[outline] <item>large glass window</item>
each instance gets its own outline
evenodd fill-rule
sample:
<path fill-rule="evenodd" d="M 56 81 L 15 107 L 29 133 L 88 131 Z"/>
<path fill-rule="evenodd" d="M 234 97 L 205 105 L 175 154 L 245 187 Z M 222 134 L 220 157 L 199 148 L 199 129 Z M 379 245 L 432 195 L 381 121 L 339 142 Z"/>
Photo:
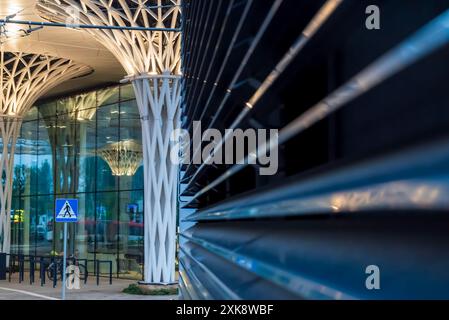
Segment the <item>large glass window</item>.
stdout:
<path fill-rule="evenodd" d="M 112 104 L 114 105 L 103 106 L 97 110 L 97 153 L 98 157 L 97 164 L 97 191 L 110 191 L 118 189 L 118 176 L 114 174 L 117 162 L 113 153 L 114 149 L 120 138 L 119 135 L 119 126 L 120 122 L 119 117 L 119 104 Z"/>
<path fill-rule="evenodd" d="M 119 219 L 120 223 L 118 232 L 119 236 L 118 250 L 119 254 L 118 258 L 119 264 L 119 272 L 122 276 L 127 277 L 135 278 L 142 274 L 143 259 L 143 249 L 144 245 L 143 240 L 144 233 L 143 212 L 143 191 L 132 191 L 128 192 L 120 192 L 119 215 Z"/>
<path fill-rule="evenodd" d="M 54 178 L 55 174 L 54 169 L 55 168 L 54 164 L 56 160 L 54 156 L 53 156 L 55 148 L 57 124 L 57 120 L 56 117 L 39 118 L 38 124 L 39 124 L 38 128 L 37 165 L 38 175 L 36 191 L 37 194 L 53 194 L 54 190 Z"/>
<path fill-rule="evenodd" d="M 95 203 L 95 193 L 80 193 L 77 194 L 79 214 L 78 221 L 74 228 L 74 240 L 71 244 L 71 251 L 76 253 L 81 258 L 92 260 L 95 260 L 96 246 L 96 230 Z M 88 263 L 89 272 L 93 272 L 94 263 Z"/>
<path fill-rule="evenodd" d="M 120 141 L 125 142 L 130 142 L 134 149 L 129 150 L 128 156 L 119 159 L 121 166 L 128 166 L 132 168 L 132 174 L 128 175 L 124 175 L 120 177 L 120 190 L 126 190 L 143 189 L 143 182 L 142 149 L 142 141 L 140 117 L 137 105 L 135 100 L 129 100 L 120 104 Z"/>
<path fill-rule="evenodd" d="M 45 195 L 43 196 L 38 196 L 34 197 L 36 202 L 37 202 L 36 207 L 37 225 L 40 231 L 40 235 L 36 244 L 36 254 L 38 255 L 47 256 L 51 254 L 54 248 L 54 239 L 58 239 L 57 234 L 55 237 L 54 226 L 54 195 Z M 59 233 L 59 238 L 61 236 Z"/>
<path fill-rule="evenodd" d="M 96 185 L 96 112 L 96 108 L 85 110 L 88 117 L 80 119 L 78 122 L 77 139 L 76 143 L 79 169 L 77 172 L 78 186 L 77 192 L 94 192 Z"/>
<path fill-rule="evenodd" d="M 79 202 L 79 222 L 69 226 L 69 251 L 84 259 L 112 261 L 114 274 L 123 278 L 142 279 L 143 263 L 143 170 L 141 158 L 142 150 L 140 117 L 131 85 L 106 88 L 37 104 L 24 119 L 16 152 L 14 176 L 12 216 L 12 252 L 46 256 L 62 252 L 62 227 L 54 222 L 54 203 L 56 198 L 77 198 Z M 89 270 L 93 272 L 94 263 L 89 262 Z"/>
<path fill-rule="evenodd" d="M 118 228 L 119 230 L 118 212 L 119 200 L 117 192 L 103 192 L 97 193 L 96 210 L 96 255 L 99 260 L 113 261 L 113 270 L 116 274 L 117 257 L 118 251 Z"/>

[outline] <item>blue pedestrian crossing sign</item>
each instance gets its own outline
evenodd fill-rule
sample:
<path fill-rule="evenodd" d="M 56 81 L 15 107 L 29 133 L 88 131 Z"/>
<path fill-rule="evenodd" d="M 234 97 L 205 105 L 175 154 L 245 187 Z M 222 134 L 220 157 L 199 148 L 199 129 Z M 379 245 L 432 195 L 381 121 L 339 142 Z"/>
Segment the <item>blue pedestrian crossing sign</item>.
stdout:
<path fill-rule="evenodd" d="M 77 222 L 78 220 L 78 199 L 56 199 L 56 203 L 55 208 L 56 217 L 55 221 L 58 222 Z"/>

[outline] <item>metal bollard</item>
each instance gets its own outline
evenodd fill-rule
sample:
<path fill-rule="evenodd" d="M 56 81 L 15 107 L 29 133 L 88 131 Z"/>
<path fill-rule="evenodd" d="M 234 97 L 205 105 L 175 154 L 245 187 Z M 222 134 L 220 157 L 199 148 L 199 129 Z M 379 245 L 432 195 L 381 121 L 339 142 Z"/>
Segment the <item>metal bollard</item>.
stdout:
<path fill-rule="evenodd" d="M 64 279 L 64 274 L 63 276 L 64 270 L 64 269 L 63 263 L 64 265 L 64 261 L 62 261 L 61 264 L 63 267 L 61 269 L 60 268 L 61 279 Z"/>
<path fill-rule="evenodd" d="M 13 262 L 13 273 L 15 268 L 16 256 L 18 260 L 18 256 L 14 254 L 12 256 L 14 257 Z"/>
<path fill-rule="evenodd" d="M 30 264 L 30 284 L 33 284 L 35 280 L 35 276 L 34 278 L 35 272 L 35 258 L 34 256 L 30 256 L 29 258 Z"/>
<path fill-rule="evenodd" d="M 5 253 L 0 253 L 0 280 L 6 280 L 6 276 L 7 258 L 7 254 Z"/>
<path fill-rule="evenodd" d="M 109 284 L 112 285 L 112 261 L 109 261 Z"/>
<path fill-rule="evenodd" d="M 42 287 L 45 283 L 45 271 L 46 267 L 45 265 L 45 261 L 43 257 L 40 257 L 40 275 L 41 285 Z"/>
<path fill-rule="evenodd" d="M 9 282 L 11 282 L 11 276 L 13 272 L 14 268 L 14 264 L 15 258 L 13 254 L 11 254 L 9 255 L 10 259 L 9 264 L 9 270 L 8 268 L 9 273 L 8 278 L 9 278 Z"/>
<path fill-rule="evenodd" d="M 100 269 L 101 263 L 108 263 L 109 265 L 109 284 L 112 285 L 112 261 L 101 260 L 97 260 L 95 261 L 96 271 L 96 278 L 97 286 L 99 285 L 100 279 Z"/>
<path fill-rule="evenodd" d="M 19 271 L 19 283 L 21 283 L 24 279 L 24 259 L 23 255 L 19 255 L 18 261 Z"/>
<path fill-rule="evenodd" d="M 96 277 L 97 286 L 99 285 L 100 269 L 100 262 L 98 259 L 96 262 L 96 275 L 97 279 Z"/>
<path fill-rule="evenodd" d="M 84 280 L 84 284 L 88 283 L 87 282 L 89 272 L 88 271 L 88 259 L 78 259 L 78 262 L 82 262 L 80 261 L 84 262 L 85 269 L 86 271 Z"/>
<path fill-rule="evenodd" d="M 53 287 L 54 289 L 57 285 L 57 275 L 58 277 L 57 268 L 57 263 L 55 259 L 53 258 L 52 257 L 53 267 Z"/>

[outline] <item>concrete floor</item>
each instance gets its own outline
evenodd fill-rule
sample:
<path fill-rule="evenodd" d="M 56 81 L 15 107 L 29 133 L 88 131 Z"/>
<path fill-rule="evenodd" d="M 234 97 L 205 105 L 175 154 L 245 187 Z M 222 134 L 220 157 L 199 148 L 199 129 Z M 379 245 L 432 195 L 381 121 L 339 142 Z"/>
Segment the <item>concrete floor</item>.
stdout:
<path fill-rule="evenodd" d="M 129 285 L 137 282 L 132 280 L 114 279 L 112 285 L 109 285 L 108 279 L 104 278 L 100 278 L 100 284 L 98 287 L 94 278 L 90 278 L 87 284 L 81 283 L 81 288 L 78 290 L 66 290 L 66 299 L 69 300 L 177 300 L 178 296 L 154 296 L 132 295 L 120 292 Z M 9 283 L 9 280 L 0 281 L 0 300 L 59 300 L 61 297 L 61 289 L 60 284 L 55 288 L 48 282 L 41 288 L 39 280 L 31 286 L 29 283 L 29 278 L 25 274 L 25 282 L 19 283 L 17 274 L 15 274 Z"/>

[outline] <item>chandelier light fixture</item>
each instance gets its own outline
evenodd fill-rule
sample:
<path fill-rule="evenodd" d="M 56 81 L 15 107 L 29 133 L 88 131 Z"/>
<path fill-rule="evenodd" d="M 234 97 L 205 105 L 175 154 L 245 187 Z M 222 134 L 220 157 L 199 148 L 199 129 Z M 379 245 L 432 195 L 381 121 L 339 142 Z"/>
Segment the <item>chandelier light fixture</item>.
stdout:
<path fill-rule="evenodd" d="M 134 176 L 142 162 L 143 157 L 142 146 L 137 143 L 133 140 L 124 140 L 126 141 L 121 141 L 107 145 L 99 151 L 100 155 L 107 163 L 111 169 L 113 176 Z"/>

